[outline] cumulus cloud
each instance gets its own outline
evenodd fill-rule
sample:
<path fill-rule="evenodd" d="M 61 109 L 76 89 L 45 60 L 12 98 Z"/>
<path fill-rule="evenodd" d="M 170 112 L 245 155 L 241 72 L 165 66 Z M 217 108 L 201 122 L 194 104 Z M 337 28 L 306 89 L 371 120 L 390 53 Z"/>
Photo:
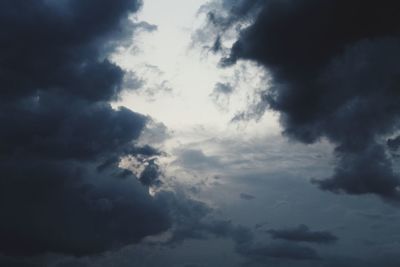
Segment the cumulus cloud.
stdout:
<path fill-rule="evenodd" d="M 163 175 L 159 165 L 156 163 L 155 159 L 150 159 L 145 166 L 144 170 L 140 173 L 139 179 L 142 184 L 146 186 L 156 186 L 161 184 L 161 178 Z"/>
<path fill-rule="evenodd" d="M 98 253 L 140 241 L 144 237 L 165 231 L 170 225 L 168 214 L 159 203 L 149 196 L 148 191 L 130 172 L 118 167 L 119 160 L 124 156 L 155 155 L 155 151 L 148 147 L 135 144 L 148 120 L 145 116 L 124 108 L 113 109 L 108 102 L 117 99 L 121 91 L 124 74 L 123 70 L 107 59 L 108 53 L 125 42 L 135 28 L 127 17 L 140 8 L 141 2 L 134 0 L 102 1 L 86 0 L 68 0 L 62 1 L 48 0 L 26 1 L 5 0 L 0 2 L 0 30 L 5 33 L 0 38 L 0 122 L 3 126 L 0 135 L 0 187 L 2 218 L 0 225 L 0 253 L 19 256 L 33 255 L 51 252 L 78 255 Z M 148 25 L 141 24 L 136 27 L 154 28 Z"/>
<path fill-rule="evenodd" d="M 396 5 L 395 1 L 348 1 L 332 0 L 325 2 L 315 0 L 309 1 L 294 1 L 262 0 L 256 1 L 224 0 L 221 8 L 209 18 L 222 34 L 226 27 L 242 23 L 250 17 L 250 26 L 241 30 L 238 39 L 232 46 L 230 55 L 221 61 L 223 65 L 230 65 L 241 59 L 253 60 L 265 67 L 271 75 L 271 87 L 261 96 L 261 102 L 280 114 L 280 120 L 286 136 L 308 144 L 326 138 L 336 145 L 336 154 L 337 160 L 335 172 L 331 178 L 313 181 L 325 190 L 355 194 L 375 194 L 387 200 L 399 201 L 398 187 L 400 183 L 399 176 L 393 169 L 391 158 L 386 152 L 385 137 L 394 134 L 398 128 L 400 115 L 399 88 L 400 36 L 398 31 L 400 20 L 395 11 Z M 392 140 L 392 147 L 396 143 Z"/>

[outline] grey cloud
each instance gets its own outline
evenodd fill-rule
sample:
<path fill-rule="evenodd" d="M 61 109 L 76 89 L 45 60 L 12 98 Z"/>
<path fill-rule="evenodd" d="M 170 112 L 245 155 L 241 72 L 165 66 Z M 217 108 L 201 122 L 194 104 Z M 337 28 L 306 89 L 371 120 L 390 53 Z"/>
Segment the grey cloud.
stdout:
<path fill-rule="evenodd" d="M 240 225 L 234 225 L 230 220 L 220 220 L 213 218 L 213 209 L 203 202 L 191 198 L 182 193 L 162 192 L 157 195 L 157 200 L 163 203 L 167 206 L 174 223 L 171 229 L 171 236 L 166 243 L 167 245 L 174 246 L 181 244 L 186 240 L 190 239 L 201 240 L 209 239 L 210 237 L 219 238 L 231 238 L 235 243 L 239 244 L 253 241 L 253 234 L 250 229 Z"/>
<path fill-rule="evenodd" d="M 233 93 L 235 89 L 233 85 L 229 83 L 223 83 L 219 82 L 215 84 L 213 91 L 210 95 L 210 97 L 215 103 L 215 104 L 223 110 L 228 108 L 230 100 L 230 95 Z"/>
<path fill-rule="evenodd" d="M 215 86 L 214 91 L 214 93 L 221 94 L 228 94 L 232 93 L 234 89 L 231 84 L 227 83 L 222 83 L 218 82 Z"/>
<path fill-rule="evenodd" d="M 127 72 L 126 72 L 124 76 L 123 85 L 125 89 L 133 90 L 137 90 L 143 88 L 145 81 L 139 77 L 138 76 L 135 72 L 129 71 Z"/>
<path fill-rule="evenodd" d="M 313 249 L 309 247 L 294 244 L 286 243 L 275 243 L 273 244 L 256 244 L 250 247 L 239 247 L 239 253 L 247 258 L 252 261 L 261 262 L 268 262 L 271 258 L 275 258 L 283 260 L 289 260 L 310 261 L 319 260 L 320 258 L 317 252 Z"/>
<path fill-rule="evenodd" d="M 226 5 L 221 12 L 215 11 L 210 19 L 221 28 L 219 33 L 224 32 L 226 27 L 231 27 L 249 18 L 253 18 L 250 26 L 240 31 L 239 38 L 232 47 L 230 56 L 221 61 L 226 66 L 242 59 L 252 60 L 264 66 L 270 72 L 272 85 L 261 97 L 260 102 L 261 107 L 265 106 L 280 114 L 280 120 L 286 136 L 307 144 L 326 138 L 336 146 L 337 165 L 333 176 L 324 180 L 315 181 L 322 189 L 340 193 L 359 194 L 374 194 L 390 201 L 398 201 L 399 195 L 397 188 L 400 184 L 399 176 L 393 169 L 391 158 L 386 154 L 385 137 L 398 131 L 400 108 L 398 99 L 400 54 L 399 45 L 399 18 L 396 14 L 396 3 L 390 0 L 382 1 L 350 1 L 330 0 L 323 3 L 319 1 L 282 1 L 274 0 L 252 1 L 230 0 L 222 2 Z M 258 112 L 263 113 L 265 109 L 261 108 Z"/>
<path fill-rule="evenodd" d="M 398 137 L 388 139 L 387 142 L 387 146 L 393 151 L 397 151 L 399 149 L 400 145 L 400 136 L 396 136 Z"/>
<path fill-rule="evenodd" d="M 148 186 L 157 186 L 162 184 L 161 179 L 163 175 L 163 174 L 159 166 L 156 162 L 155 159 L 150 159 L 146 164 L 144 169 L 141 173 L 139 177 L 139 180 L 143 185 Z"/>
<path fill-rule="evenodd" d="M 150 144 L 159 146 L 163 144 L 171 135 L 171 134 L 169 130 L 164 124 L 160 122 L 156 122 L 152 120 L 148 120 L 148 121 L 145 128 L 144 128 L 140 137 L 140 143 L 150 143 Z"/>
<path fill-rule="evenodd" d="M 320 259 L 318 253 L 312 248 L 290 243 L 261 243 L 257 242 L 255 234 L 250 228 L 240 225 L 236 225 L 228 220 L 217 220 L 212 217 L 212 209 L 203 203 L 192 199 L 166 192 L 166 194 L 159 194 L 163 202 L 170 206 L 169 210 L 173 212 L 173 215 L 175 224 L 172 228 L 171 237 L 166 244 L 174 247 L 182 243 L 186 240 L 194 239 L 195 240 L 206 240 L 212 238 L 218 238 L 231 239 L 234 244 L 236 253 L 251 262 L 268 262 L 268 260 L 276 258 L 286 260 L 316 260 Z M 320 237 L 321 233 L 317 232 L 315 233 L 307 233 L 305 234 L 315 235 L 318 240 Z"/>
<path fill-rule="evenodd" d="M 171 227 L 168 213 L 128 171 L 118 167 L 119 160 L 124 156 L 145 157 L 156 154 L 150 147 L 135 145 L 149 118 L 122 107 L 115 109 L 108 103 L 119 98 L 125 71 L 107 59 L 108 54 L 131 38 L 131 34 L 137 28 L 129 22 L 128 16 L 140 8 L 142 1 L 130 0 L 107 1 L 81 0 L 56 1 L 52 0 L 24 1 L 20 0 L 6 0 L 0 2 L 0 30 L 7 33 L 0 36 L 0 123 L 4 126 L 0 132 L 0 207 L 3 215 L 0 224 L 0 253 L 18 258 L 49 253 L 60 253 L 80 256 L 105 252 L 138 242 L 147 236 L 161 233 Z"/>
<path fill-rule="evenodd" d="M 180 164 L 186 168 L 200 170 L 217 168 L 221 167 L 221 163 L 219 158 L 215 156 L 206 156 L 202 150 L 194 149 L 184 149 L 180 151 L 179 152 L 179 156 L 176 162 Z"/>
<path fill-rule="evenodd" d="M 305 225 L 299 225 L 298 227 L 294 228 L 278 229 L 280 230 L 271 229 L 267 231 L 273 239 L 278 239 L 297 242 L 307 242 L 324 244 L 328 244 L 336 242 L 338 238 L 331 233 L 327 231 L 312 231 Z"/>
<path fill-rule="evenodd" d="M 68 162 L 28 161 L 19 160 L 18 163 L 6 161 L 1 164 L 2 172 L 9 180 L 1 179 L 1 196 L 8 201 L 0 204 L 2 211 L 10 217 L 0 222 L 0 229 L 8 229 L 2 231 L 2 238 L 0 248 L 3 252 L 12 255 L 30 255 L 48 252 L 54 252 L 78 255 L 92 254 L 118 248 L 122 244 L 127 244 L 140 241 L 145 236 L 167 230 L 170 224 L 167 214 L 148 194 L 135 178 L 116 180 L 111 172 L 104 172 L 100 175 L 97 171 L 79 163 Z"/>
<path fill-rule="evenodd" d="M 244 193 L 240 193 L 240 198 L 244 200 L 254 200 L 256 197 L 252 195 Z"/>
<path fill-rule="evenodd" d="M 136 29 L 144 30 L 149 32 L 156 31 L 158 28 L 158 26 L 153 24 L 151 24 L 145 21 L 141 21 L 141 22 L 136 23 L 133 25 L 137 28 Z"/>

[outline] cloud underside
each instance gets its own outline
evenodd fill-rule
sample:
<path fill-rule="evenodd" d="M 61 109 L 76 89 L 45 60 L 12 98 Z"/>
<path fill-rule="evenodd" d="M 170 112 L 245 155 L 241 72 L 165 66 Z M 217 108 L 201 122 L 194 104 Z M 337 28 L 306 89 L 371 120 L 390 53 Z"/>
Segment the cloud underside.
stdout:
<path fill-rule="evenodd" d="M 270 108 L 280 114 L 280 120 L 285 135 L 291 138 L 308 144 L 326 138 L 336 145 L 335 153 L 337 158 L 335 171 L 331 178 L 314 181 L 321 189 L 352 194 L 375 194 L 389 201 L 399 201 L 399 175 L 393 170 L 392 157 L 387 150 L 386 139 L 398 132 L 400 108 L 400 82 L 399 77 L 400 63 L 400 37 L 399 32 L 400 18 L 396 15 L 396 1 L 351 1 L 331 0 L 322 2 L 317 0 L 303 1 L 256 0 L 252 1 L 232 0 L 223 0 L 224 12 L 214 10 L 209 17 L 214 27 L 223 31 L 230 27 L 252 21 L 250 26 L 241 30 L 238 39 L 231 48 L 230 56 L 222 60 L 222 64 L 229 65 L 241 59 L 253 60 L 264 66 L 269 72 L 272 78 L 270 88 L 263 93 L 262 100 Z M 393 148 L 398 147 L 394 137 L 388 144 Z"/>
<path fill-rule="evenodd" d="M 52 0 L 25 1 L 19 0 L 6 0 L 0 2 L 0 30 L 7 33 L 0 36 L 1 49 L 0 56 L 0 122 L 3 126 L 0 132 L 0 207 L 2 214 L 0 225 L 0 250 L 2 254 L 22 256 L 51 252 L 78 255 L 98 253 L 140 241 L 143 237 L 165 231 L 170 225 L 169 218 L 162 205 L 149 196 L 147 188 L 139 183 L 137 179 L 118 167 L 120 157 L 144 154 L 150 149 L 136 147 L 135 143 L 147 121 L 146 117 L 125 108 L 113 109 L 108 102 L 117 99 L 122 87 L 124 72 L 107 58 L 108 53 L 125 42 L 136 26 L 128 20 L 128 15 L 140 8 L 141 2 L 134 0 L 107 1 L 77 0 L 60 1 Z"/>

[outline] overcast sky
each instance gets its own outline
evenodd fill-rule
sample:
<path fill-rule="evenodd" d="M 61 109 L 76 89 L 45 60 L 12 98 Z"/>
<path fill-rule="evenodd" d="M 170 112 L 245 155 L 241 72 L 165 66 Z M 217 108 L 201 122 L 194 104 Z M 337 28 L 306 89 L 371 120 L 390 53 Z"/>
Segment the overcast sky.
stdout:
<path fill-rule="evenodd" d="M 0 208 L 3 214 L 0 224 L 0 266 L 9 267 L 162 267 L 278 266 L 283 267 L 348 267 L 399 266 L 400 234 L 398 230 L 400 194 L 399 161 L 400 133 L 400 17 L 395 1 L 241 0 L 40 0 L 34 1 L 0 0 L 0 28 L 4 34 L 0 38 L 0 123 Z"/>

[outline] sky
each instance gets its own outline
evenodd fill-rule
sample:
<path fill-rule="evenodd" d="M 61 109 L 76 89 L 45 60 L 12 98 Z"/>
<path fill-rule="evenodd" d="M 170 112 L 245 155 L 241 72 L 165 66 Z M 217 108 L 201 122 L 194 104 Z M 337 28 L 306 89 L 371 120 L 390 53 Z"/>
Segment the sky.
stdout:
<path fill-rule="evenodd" d="M 0 208 L 3 214 L 0 224 L 0 266 L 9 267 L 218 267 L 266 266 L 277 267 L 352 267 L 399 266 L 400 236 L 398 231 L 400 194 L 399 159 L 400 135 L 400 64 L 400 22 L 396 1 L 288 0 L 39 0 L 35 1 L 5 0 L 0 2 L 0 28 L 5 34 L 0 37 L 0 156 Z"/>

